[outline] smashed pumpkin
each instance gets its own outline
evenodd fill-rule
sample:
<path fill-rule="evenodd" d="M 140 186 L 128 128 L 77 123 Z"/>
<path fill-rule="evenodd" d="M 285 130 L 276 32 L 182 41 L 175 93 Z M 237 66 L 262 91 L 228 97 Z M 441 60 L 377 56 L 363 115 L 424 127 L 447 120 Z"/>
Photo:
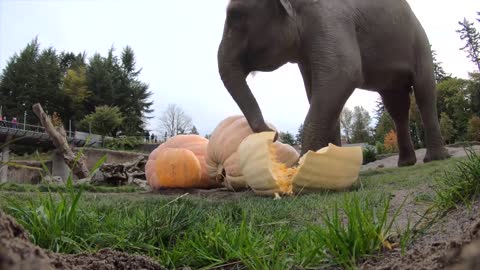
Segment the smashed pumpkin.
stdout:
<path fill-rule="evenodd" d="M 208 141 L 208 139 L 198 135 L 176 135 L 160 145 L 150 154 L 145 168 L 147 181 L 152 188 L 209 188 L 219 186 L 216 182 L 211 179 L 207 172 L 207 167 L 205 159 Z M 190 164 L 191 154 L 197 160 L 200 167 L 200 179 L 196 180 L 196 166 Z M 188 154 L 184 151 L 169 151 L 165 154 L 161 154 L 169 149 L 180 149 L 189 150 Z M 193 171 L 187 172 L 178 169 L 182 166 Z M 171 174 L 174 170 L 178 175 L 174 177 L 170 175 L 167 177 L 167 174 Z M 172 180 L 167 181 L 165 177 L 172 179 L 176 179 L 176 183 Z M 178 159 L 183 156 L 185 160 Z M 180 179 L 182 176 L 187 179 Z M 169 168 L 165 167 L 169 163 Z M 164 170 L 170 170 L 168 173 Z M 173 163 L 176 159 L 177 163 Z"/>
<path fill-rule="evenodd" d="M 238 147 L 246 137 L 254 133 L 251 129 L 246 119 L 243 115 L 235 115 L 227 118 L 220 122 L 211 135 L 207 148 L 207 155 L 206 160 L 208 173 L 210 177 L 230 190 L 235 191 L 243 190 L 248 188 L 246 179 L 240 167 L 239 159 L 239 155 L 237 151 Z M 277 153 L 277 159 L 288 166 L 292 166 L 299 159 L 299 154 L 292 146 L 278 142 L 274 142 L 273 147 Z M 271 124 L 269 126 L 275 129 Z"/>
<path fill-rule="evenodd" d="M 256 193 L 262 195 L 289 195 L 304 191 L 327 190 L 344 190 L 352 186 L 358 178 L 363 159 L 363 155 L 361 147 L 338 147 L 332 144 L 315 152 L 310 151 L 301 157 L 297 167 L 291 167 L 290 165 L 282 163 L 277 157 L 278 154 L 273 142 L 275 132 L 264 132 L 248 136 L 238 147 L 239 159 L 239 165 L 248 185 Z"/>

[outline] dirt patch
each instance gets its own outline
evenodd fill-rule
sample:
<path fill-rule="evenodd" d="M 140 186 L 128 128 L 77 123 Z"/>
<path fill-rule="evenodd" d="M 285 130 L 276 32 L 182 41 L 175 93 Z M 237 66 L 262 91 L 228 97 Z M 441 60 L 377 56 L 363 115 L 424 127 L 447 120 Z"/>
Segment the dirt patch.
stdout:
<path fill-rule="evenodd" d="M 359 269 L 387 270 L 388 269 L 394 270 L 398 269 L 413 270 L 453 269 L 457 270 L 462 269 L 480 269 L 480 202 L 477 202 L 470 210 L 464 209 L 459 209 L 451 212 L 442 220 L 436 224 L 429 230 L 427 234 L 418 239 L 411 245 L 403 256 L 399 248 L 385 254 L 381 257 L 369 260 L 360 266 Z"/>
<path fill-rule="evenodd" d="M 56 254 L 42 249 L 32 244 L 29 240 L 26 231 L 11 217 L 0 210 L 0 269 L 21 270 L 34 269 L 39 270 L 62 269 L 90 269 L 94 270 L 127 269 L 162 270 L 166 268 L 164 268 L 146 257 L 132 255 L 107 249 L 91 254 L 86 253 L 75 255 Z"/>
<path fill-rule="evenodd" d="M 372 162 L 362 166 L 361 170 L 364 171 L 364 170 L 380 168 L 393 168 L 397 167 L 398 159 L 399 155 L 395 155 L 390 157 Z M 467 154 L 463 147 L 447 147 L 447 149 L 452 158 L 465 157 Z M 415 151 L 417 159 L 417 164 L 423 164 L 423 159 L 426 153 L 426 149 L 419 149 Z M 471 147 L 478 153 L 480 152 L 480 145 L 476 145 Z"/>

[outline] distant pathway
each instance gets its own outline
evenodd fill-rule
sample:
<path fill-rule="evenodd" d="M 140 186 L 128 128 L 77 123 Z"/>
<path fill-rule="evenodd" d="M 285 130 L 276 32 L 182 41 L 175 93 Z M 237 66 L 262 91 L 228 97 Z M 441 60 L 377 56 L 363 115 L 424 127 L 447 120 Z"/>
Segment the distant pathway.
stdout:
<path fill-rule="evenodd" d="M 398 155 L 396 155 L 384 159 L 378 160 L 374 162 L 363 165 L 361 169 L 362 171 L 370 169 L 383 168 L 393 168 L 397 167 Z M 466 156 L 466 152 L 463 147 L 447 147 L 448 152 L 452 155 L 452 158 L 464 157 Z M 422 164 L 426 151 L 426 149 L 419 149 L 415 151 L 417 159 L 417 164 Z M 472 147 L 478 153 L 480 153 L 480 146 L 478 145 Z"/>

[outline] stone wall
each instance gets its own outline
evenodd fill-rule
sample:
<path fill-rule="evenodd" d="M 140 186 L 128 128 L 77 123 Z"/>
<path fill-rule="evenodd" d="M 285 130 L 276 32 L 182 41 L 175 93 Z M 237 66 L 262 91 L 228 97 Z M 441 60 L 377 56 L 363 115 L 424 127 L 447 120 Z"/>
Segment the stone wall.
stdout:
<path fill-rule="evenodd" d="M 144 153 L 140 153 L 123 151 L 118 151 L 101 149 L 91 148 L 85 148 L 83 151 L 87 159 L 87 168 L 92 169 L 97 162 L 106 154 L 106 159 L 105 163 L 123 163 L 131 161 L 135 159 L 140 156 L 144 156 L 144 157 L 148 158 L 148 154 Z M 81 149 L 75 149 L 77 151 Z"/>
<path fill-rule="evenodd" d="M 10 161 L 16 165 L 10 165 L 8 168 L 8 182 L 12 182 L 26 184 L 36 184 L 40 182 L 41 178 L 41 173 L 46 174 L 43 169 L 41 163 L 36 161 Z M 148 154 L 122 151 L 118 151 L 90 148 L 84 148 L 84 154 L 87 159 L 87 166 L 90 171 L 98 161 L 106 154 L 106 163 L 123 163 L 132 161 L 138 157 L 141 156 L 148 158 Z M 45 163 L 50 173 L 52 170 L 52 161 L 48 161 Z M 75 149 L 77 152 L 79 149 Z"/>
<path fill-rule="evenodd" d="M 47 175 L 43 168 L 41 162 L 35 161 L 11 161 L 8 167 L 8 182 L 12 182 L 22 184 L 38 184 L 41 179 L 41 175 Z M 50 172 L 52 169 L 52 165 L 51 161 L 46 161 L 45 165 Z"/>

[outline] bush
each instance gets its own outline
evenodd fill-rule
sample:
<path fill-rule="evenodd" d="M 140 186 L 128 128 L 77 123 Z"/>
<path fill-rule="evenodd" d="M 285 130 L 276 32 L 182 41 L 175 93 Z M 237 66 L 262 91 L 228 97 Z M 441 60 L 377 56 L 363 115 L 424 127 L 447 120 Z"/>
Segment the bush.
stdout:
<path fill-rule="evenodd" d="M 384 146 L 387 153 L 394 153 L 398 152 L 398 148 L 397 135 L 395 131 L 393 130 L 392 130 L 385 136 L 384 141 Z"/>
<path fill-rule="evenodd" d="M 363 149 L 363 164 L 365 164 L 376 161 L 376 151 L 374 146 L 368 145 L 364 148 Z"/>
<path fill-rule="evenodd" d="M 124 137 L 126 138 L 121 138 L 105 139 L 105 148 L 115 150 L 133 150 L 137 148 L 138 146 L 142 144 L 143 140 L 136 137 Z"/>
<path fill-rule="evenodd" d="M 474 116 L 470 119 L 468 129 L 468 138 L 473 141 L 480 141 L 480 117 L 476 116 Z"/>
<path fill-rule="evenodd" d="M 376 142 L 375 146 L 376 150 L 376 153 L 379 154 L 385 154 L 386 151 L 385 150 L 384 144 L 380 142 Z"/>

